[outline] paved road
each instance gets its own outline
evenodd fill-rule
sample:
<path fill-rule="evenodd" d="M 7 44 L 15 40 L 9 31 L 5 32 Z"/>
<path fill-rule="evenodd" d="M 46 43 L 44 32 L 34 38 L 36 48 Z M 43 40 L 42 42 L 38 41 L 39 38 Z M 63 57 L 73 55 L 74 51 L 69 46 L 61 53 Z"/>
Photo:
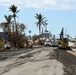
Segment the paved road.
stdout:
<path fill-rule="evenodd" d="M 62 50 L 58 49 L 55 47 L 36 47 L 32 49 L 29 49 L 25 50 L 27 49 L 12 50 L 0 51 L 0 75 L 76 75 L 76 56 L 71 53 L 71 51 L 68 52 L 68 50 Z"/>

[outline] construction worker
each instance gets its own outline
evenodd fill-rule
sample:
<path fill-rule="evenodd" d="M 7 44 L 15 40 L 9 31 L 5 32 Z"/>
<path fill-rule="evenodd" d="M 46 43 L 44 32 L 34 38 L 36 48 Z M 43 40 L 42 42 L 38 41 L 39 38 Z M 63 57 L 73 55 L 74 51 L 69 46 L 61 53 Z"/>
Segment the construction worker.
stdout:
<path fill-rule="evenodd" d="M 29 47 L 32 48 L 33 46 L 33 42 L 31 40 L 29 43 Z"/>
<path fill-rule="evenodd" d="M 25 41 L 24 44 L 24 48 L 27 49 L 27 45 Z"/>

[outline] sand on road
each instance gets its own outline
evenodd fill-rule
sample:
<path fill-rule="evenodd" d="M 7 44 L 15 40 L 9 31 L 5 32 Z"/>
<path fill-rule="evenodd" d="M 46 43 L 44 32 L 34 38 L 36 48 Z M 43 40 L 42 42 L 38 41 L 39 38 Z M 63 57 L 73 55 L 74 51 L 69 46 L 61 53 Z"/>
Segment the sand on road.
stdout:
<path fill-rule="evenodd" d="M 51 47 L 46 47 L 48 48 L 41 48 L 35 49 L 27 53 L 23 53 L 19 55 L 15 56 L 12 56 L 12 57 L 0 62 L 0 75 L 64 75 L 64 71 L 63 68 L 64 68 L 63 64 L 58 61 L 55 59 L 49 59 L 50 55 L 49 57 L 49 53 L 53 54 L 54 53 Z"/>

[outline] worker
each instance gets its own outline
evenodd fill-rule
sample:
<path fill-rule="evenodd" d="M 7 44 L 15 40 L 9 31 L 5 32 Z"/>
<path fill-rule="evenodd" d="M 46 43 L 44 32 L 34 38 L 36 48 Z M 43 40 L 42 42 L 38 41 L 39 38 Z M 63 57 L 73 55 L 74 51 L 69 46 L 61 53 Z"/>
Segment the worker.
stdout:
<path fill-rule="evenodd" d="M 24 48 L 27 49 L 27 45 L 25 41 L 24 46 Z"/>
<path fill-rule="evenodd" d="M 31 40 L 29 43 L 29 47 L 32 48 L 33 46 L 33 42 Z"/>

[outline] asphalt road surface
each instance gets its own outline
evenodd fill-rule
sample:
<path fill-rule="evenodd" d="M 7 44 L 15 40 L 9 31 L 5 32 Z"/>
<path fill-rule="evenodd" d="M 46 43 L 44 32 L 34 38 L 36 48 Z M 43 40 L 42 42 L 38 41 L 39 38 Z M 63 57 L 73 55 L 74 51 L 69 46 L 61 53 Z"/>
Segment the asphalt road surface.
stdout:
<path fill-rule="evenodd" d="M 56 47 L 48 47 L 38 46 L 40 47 L 36 47 L 31 49 L 26 49 L 10 50 L 6 50 L 0 51 L 0 75 L 76 75 L 76 57 L 75 53 L 74 53 L 70 50 L 63 50 L 59 49 Z"/>

